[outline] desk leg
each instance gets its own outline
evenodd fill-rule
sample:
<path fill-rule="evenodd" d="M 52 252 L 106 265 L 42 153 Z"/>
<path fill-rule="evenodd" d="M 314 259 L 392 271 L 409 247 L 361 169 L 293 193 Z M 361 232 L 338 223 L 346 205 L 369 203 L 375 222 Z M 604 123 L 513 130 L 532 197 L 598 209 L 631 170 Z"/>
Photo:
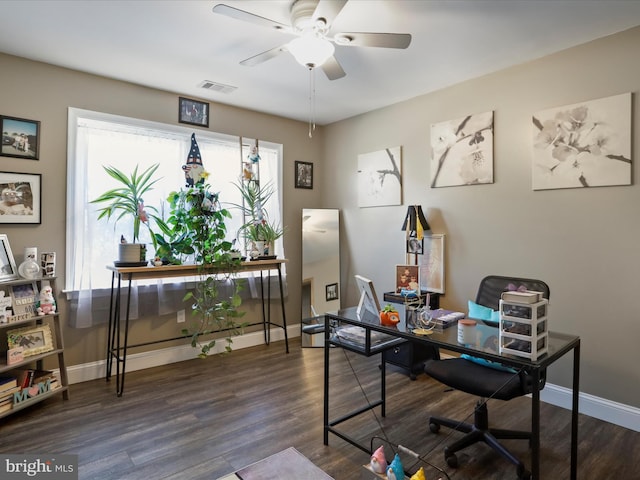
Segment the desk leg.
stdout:
<path fill-rule="evenodd" d="M 330 348 L 329 342 L 330 336 L 330 324 L 329 317 L 325 315 L 324 320 L 324 405 L 323 403 L 324 411 L 324 420 L 323 439 L 324 445 L 328 445 L 329 429 L 329 366 L 330 354 L 329 356 Z"/>
<path fill-rule="evenodd" d="M 288 335 L 286 318 L 284 297 L 282 277 L 281 266 L 279 263 L 277 267 L 278 273 L 279 288 L 280 294 L 282 315 L 282 319 L 284 332 L 286 349 L 286 353 L 289 353 Z"/>
<path fill-rule="evenodd" d="M 573 378 L 572 415 L 571 442 L 571 480 L 577 480 L 578 442 L 578 427 L 579 405 L 579 387 L 580 365 L 580 341 L 579 341 L 574 349 L 573 370 Z"/>
<path fill-rule="evenodd" d="M 531 419 L 532 423 L 532 428 L 531 447 L 532 451 L 531 460 L 531 471 L 533 480 L 539 480 L 540 476 L 540 387 L 540 370 L 536 368 L 533 372 L 533 382 L 534 388 L 532 394 L 532 415 Z"/>
<path fill-rule="evenodd" d="M 384 417 L 386 416 L 386 363 L 383 357 L 383 353 L 380 353 L 381 365 L 380 367 L 381 377 L 380 383 L 381 387 L 381 393 L 380 391 L 381 399 L 381 416 Z"/>

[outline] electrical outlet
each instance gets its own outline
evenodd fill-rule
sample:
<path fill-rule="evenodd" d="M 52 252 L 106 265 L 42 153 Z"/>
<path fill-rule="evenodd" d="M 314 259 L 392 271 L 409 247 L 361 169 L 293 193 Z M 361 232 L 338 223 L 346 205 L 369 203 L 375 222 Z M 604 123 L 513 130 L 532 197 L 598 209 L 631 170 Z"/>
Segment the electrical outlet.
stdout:
<path fill-rule="evenodd" d="M 186 320 L 185 315 L 185 311 L 184 309 L 177 311 L 177 323 L 184 323 Z"/>

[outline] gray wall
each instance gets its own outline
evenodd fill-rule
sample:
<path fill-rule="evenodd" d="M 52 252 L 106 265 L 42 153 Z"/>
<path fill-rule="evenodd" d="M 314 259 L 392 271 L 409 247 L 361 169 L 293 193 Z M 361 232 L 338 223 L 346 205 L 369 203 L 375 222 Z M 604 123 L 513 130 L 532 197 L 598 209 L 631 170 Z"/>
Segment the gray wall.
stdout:
<path fill-rule="evenodd" d="M 73 241 L 65 238 L 67 112 L 69 106 L 177 125 L 178 94 L 155 90 L 6 55 L 0 53 L 0 114 L 41 121 L 40 161 L 0 157 L 0 171 L 42 174 L 43 221 L 41 225 L 0 225 L 0 232 L 8 235 L 17 262 L 21 262 L 24 246 L 37 246 L 39 251 L 57 251 L 58 287 L 64 286 L 65 241 Z M 320 190 L 294 189 L 294 160 L 313 161 L 316 171 L 322 170 L 320 163 L 322 136 L 321 128 L 309 141 L 307 124 L 219 104 L 211 103 L 210 130 L 266 140 L 283 144 L 284 166 L 284 223 L 287 227 L 284 239 L 286 256 L 292 260 L 286 265 L 289 276 L 289 297 L 286 302 L 287 318 L 294 324 L 300 319 L 301 237 L 301 209 L 319 207 Z M 106 327 L 99 326 L 87 329 L 64 328 L 67 366 L 71 366 L 104 359 L 106 348 Z M 175 337 L 181 329 L 173 315 L 159 318 L 146 318 L 133 322 L 130 343 Z M 247 320 L 256 319 L 259 311 L 257 302 L 248 301 L 243 307 L 249 312 Z M 64 314 L 68 306 L 62 299 L 60 309 Z M 279 315 L 279 306 L 274 303 L 275 315 Z M 113 260 L 105 258 L 105 265 Z"/>
<path fill-rule="evenodd" d="M 531 191 L 531 114 L 542 109 L 634 91 L 634 147 L 639 136 L 637 121 L 638 104 L 640 28 L 635 29 L 380 110 L 319 129 L 309 142 L 306 124 L 212 103 L 211 130 L 284 143 L 284 219 L 290 295 L 285 305 L 291 324 L 299 319 L 300 301 L 301 208 L 341 208 L 341 297 L 343 305 L 355 304 L 357 297 L 352 275 L 357 273 L 373 277 L 379 292 L 392 289 L 394 264 L 404 263 L 404 234 L 400 229 L 407 206 L 359 209 L 357 205 L 356 172 L 358 154 L 398 145 L 403 147 L 404 204 L 422 204 L 434 232 L 447 234 L 446 293 L 441 302 L 449 308 L 466 309 L 466 301 L 473 298 L 479 281 L 487 273 L 537 277 L 547 280 L 552 290 L 551 329 L 579 334 L 583 339 L 581 391 L 640 408 L 640 377 L 636 363 L 640 326 L 635 312 L 640 262 L 640 225 L 637 212 L 640 196 L 636 169 L 632 186 L 535 192 Z M 40 161 L 31 161 L 0 157 L 0 170 L 43 174 L 43 223 L 38 226 L 2 225 L 0 232 L 7 233 L 17 257 L 26 245 L 57 252 L 59 265 L 64 265 L 65 235 L 66 122 L 68 105 L 167 123 L 176 123 L 178 93 L 159 91 L 0 54 L 0 114 L 42 121 Z M 495 111 L 495 184 L 429 189 L 429 124 L 487 110 Z M 65 328 L 67 364 L 71 366 L 104 358 L 105 327 L 80 330 Z M 131 341 L 165 336 L 176 328 L 174 317 L 135 321 Z M 314 161 L 314 190 L 293 189 L 294 160 Z M 569 387 L 570 361 L 562 361 L 550 371 L 550 382 Z M 256 305 L 246 305 L 254 315 Z"/>
<path fill-rule="evenodd" d="M 400 230 L 407 206 L 357 208 L 357 154 L 402 145 L 404 205 L 422 204 L 434 233 L 446 233 L 446 293 L 441 302 L 444 306 L 465 311 L 467 299 L 474 299 L 479 280 L 488 273 L 544 279 L 551 287 L 550 329 L 580 335 L 582 339 L 581 391 L 640 408 L 640 370 L 637 365 L 640 324 L 637 311 L 640 264 L 640 239 L 638 168 L 633 169 L 633 186 L 541 191 L 531 191 L 532 130 L 531 116 L 539 110 L 633 91 L 633 152 L 637 152 L 640 70 L 637 54 L 640 44 L 640 27 L 612 36 L 354 118 L 332 124 L 325 129 L 325 168 L 321 182 L 324 207 L 342 208 L 342 277 L 344 306 L 358 301 L 353 276 L 360 273 L 373 279 L 379 292 L 392 290 L 394 265 L 404 263 L 404 233 Z M 490 110 L 494 110 L 494 184 L 430 189 L 429 185 L 430 124 Z M 570 388 L 571 360 L 564 360 L 550 370 L 550 382 Z"/>

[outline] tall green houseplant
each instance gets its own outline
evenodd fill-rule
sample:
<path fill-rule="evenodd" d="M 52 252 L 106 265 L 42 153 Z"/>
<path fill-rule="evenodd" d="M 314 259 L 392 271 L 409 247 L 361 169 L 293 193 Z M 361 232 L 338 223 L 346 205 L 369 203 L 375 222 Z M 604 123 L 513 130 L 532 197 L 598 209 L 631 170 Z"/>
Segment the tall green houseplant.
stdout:
<path fill-rule="evenodd" d="M 130 176 L 113 166 L 103 166 L 104 170 L 109 176 L 118 181 L 121 185 L 105 192 L 97 198 L 90 202 L 108 204 L 99 210 L 98 220 L 105 218 L 110 219 L 115 216 L 115 225 L 120 220 L 128 216 L 132 217 L 133 221 L 132 242 L 137 245 L 139 238 L 141 224 L 148 227 L 153 237 L 148 218 L 158 212 L 154 206 L 145 206 L 143 197 L 147 194 L 160 179 L 153 178 L 160 165 L 156 164 L 139 173 L 137 164 Z M 144 260 L 142 251 L 140 260 Z"/>
<path fill-rule="evenodd" d="M 184 251 L 193 251 L 194 259 L 198 267 L 199 280 L 192 291 L 188 292 L 183 300 L 192 302 L 192 322 L 190 328 L 182 330 L 183 335 L 191 337 L 191 346 L 200 349 L 199 357 L 206 358 L 216 343 L 215 339 L 202 342 L 201 338 L 212 333 L 222 331 L 227 332 L 225 350 L 230 352 L 233 341 L 232 337 L 241 334 L 244 325 L 238 321 L 245 313 L 238 310 L 241 304 L 241 282 L 235 275 L 240 265 L 240 259 L 232 255 L 233 243 L 226 240 L 226 227 L 225 220 L 231 217 L 229 211 L 221 207 L 217 193 L 210 192 L 209 185 L 203 182 L 171 193 L 168 199 L 171 213 L 165 223 L 168 229 L 166 233 L 172 238 L 180 238 L 180 248 Z"/>

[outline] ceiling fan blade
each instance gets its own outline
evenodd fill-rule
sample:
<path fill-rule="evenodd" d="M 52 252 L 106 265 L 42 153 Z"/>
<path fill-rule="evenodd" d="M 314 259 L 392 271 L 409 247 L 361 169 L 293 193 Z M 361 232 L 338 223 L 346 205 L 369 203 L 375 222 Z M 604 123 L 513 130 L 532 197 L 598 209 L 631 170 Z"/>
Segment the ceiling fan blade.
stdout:
<path fill-rule="evenodd" d="M 223 4 L 218 4 L 213 7 L 212 11 L 219 14 L 239 20 L 252 23 L 274 29 L 293 33 L 291 26 L 274 21 L 270 19 L 253 14 L 246 11 Z"/>
<path fill-rule="evenodd" d="M 387 48 L 406 49 L 410 44 L 412 38 L 410 34 L 381 33 L 355 32 L 342 32 L 334 36 L 335 43 L 339 45 L 352 46 L 378 47 Z"/>
<path fill-rule="evenodd" d="M 321 18 L 325 20 L 327 27 L 330 27 L 334 20 L 342 10 L 348 1 L 349 0 L 319 0 L 313 15 L 313 19 L 317 19 Z"/>
<path fill-rule="evenodd" d="M 264 62 L 273 58 L 286 51 L 286 45 L 281 45 L 256 55 L 248 58 L 240 62 L 241 65 L 246 66 L 254 66 Z"/>
<path fill-rule="evenodd" d="M 345 76 L 346 74 L 341 66 L 335 57 L 336 56 L 332 56 L 322 64 L 321 67 L 323 71 L 326 75 L 329 80 L 336 80 Z"/>

